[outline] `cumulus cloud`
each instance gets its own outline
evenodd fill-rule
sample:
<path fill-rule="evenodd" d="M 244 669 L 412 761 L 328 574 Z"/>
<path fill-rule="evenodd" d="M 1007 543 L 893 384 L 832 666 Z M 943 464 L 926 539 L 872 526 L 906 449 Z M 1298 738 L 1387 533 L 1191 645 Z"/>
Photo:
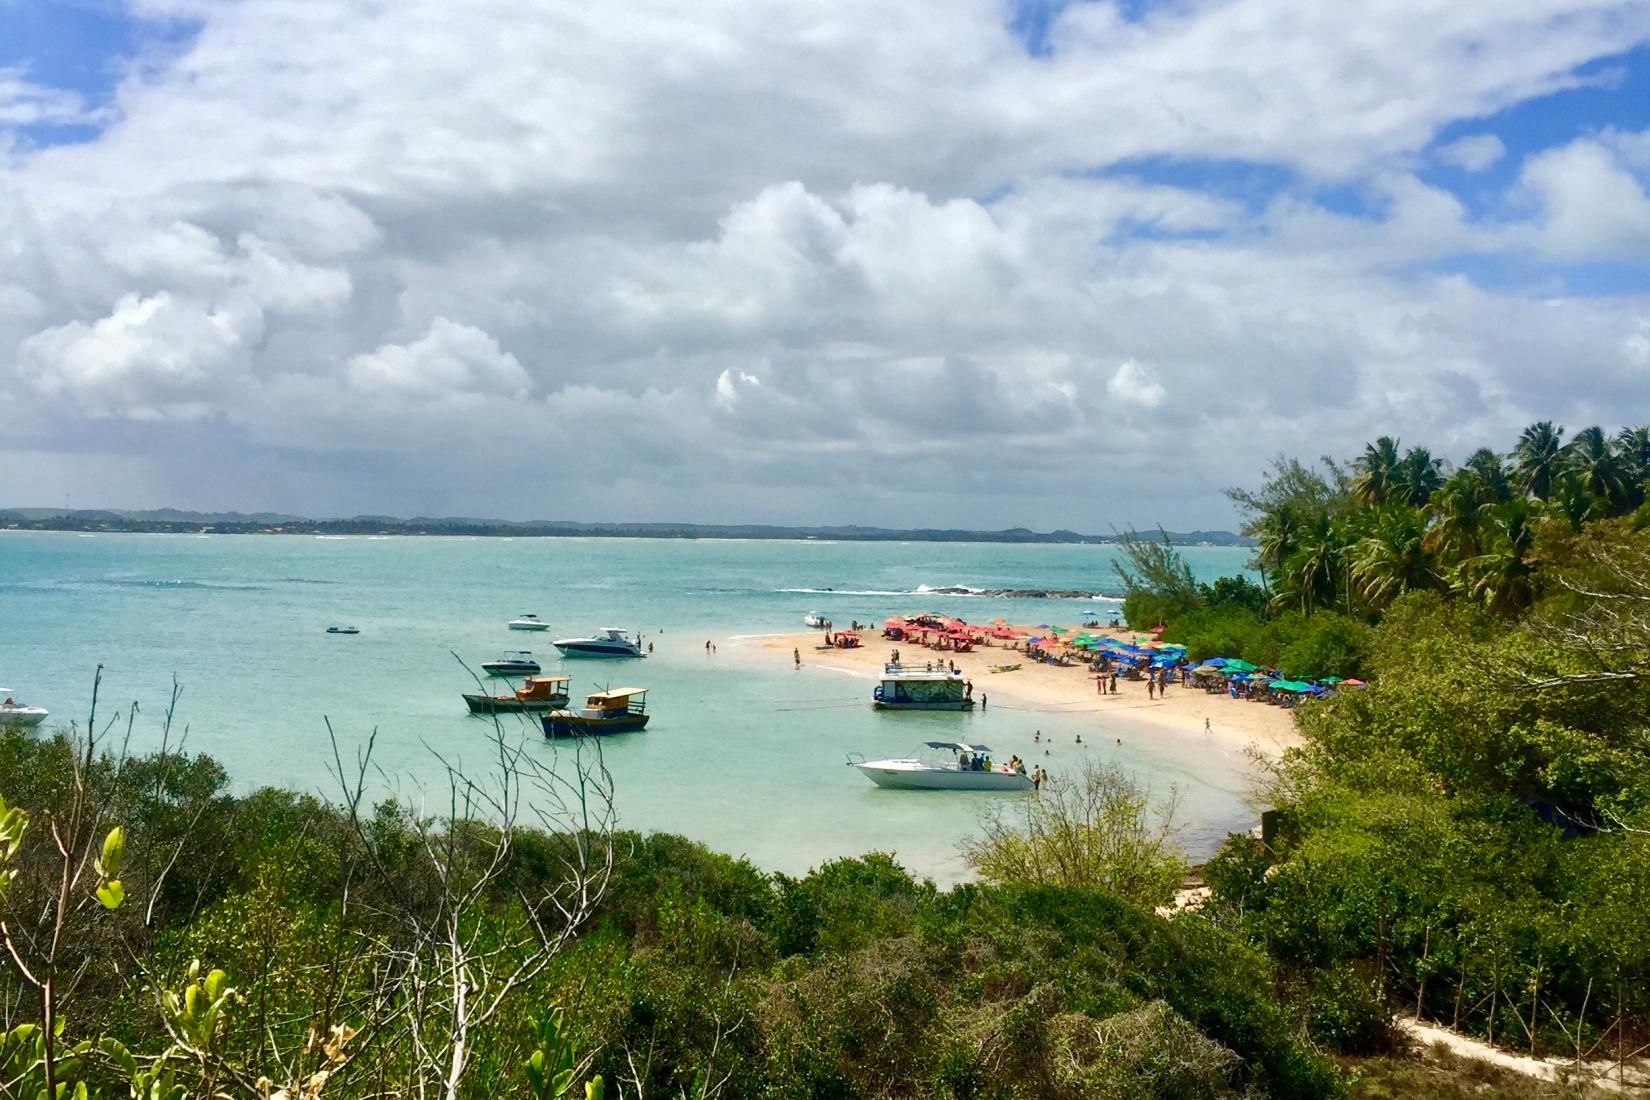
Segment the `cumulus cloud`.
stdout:
<path fill-rule="evenodd" d="M 407 344 L 387 344 L 351 359 L 346 367 L 349 388 L 367 401 L 402 412 L 424 410 L 434 413 L 478 407 L 490 399 L 520 401 L 527 396 L 531 381 L 515 356 L 503 350 L 494 338 L 477 328 L 436 317 L 422 337 Z"/>
<path fill-rule="evenodd" d="M 1468 172 L 1482 172 L 1501 160 L 1506 154 L 1506 145 L 1494 134 L 1477 134 L 1467 136 L 1438 147 L 1434 153 L 1438 160 Z"/>
<path fill-rule="evenodd" d="M 996 0 L 905 7 L 866 0 L 681 4 L 644 0 L 616 12 L 531 0 L 345 5 L 141 0 L 137 13 L 199 26 L 177 54 L 132 67 L 104 116 L 17 73 L 0 73 L 0 129 L 15 136 L 0 170 L 0 391 L 17 404 L 16 453 L 72 452 L 89 418 L 147 503 L 188 505 L 207 465 L 225 490 L 279 486 L 282 498 L 219 502 L 305 511 L 534 512 L 512 491 L 477 475 L 498 462 L 555 464 L 565 489 L 558 506 L 589 516 L 959 523 L 1080 526 L 1217 523 L 1227 507 L 1203 469 L 1254 470 L 1279 448 L 1309 453 L 1382 431 L 1462 446 L 1496 443 L 1534 414 L 1607 420 L 1642 379 L 1643 297 L 1563 295 L 1545 270 L 1530 285 L 1478 285 L 1449 266 L 1463 254 L 1529 264 L 1631 258 L 1645 248 L 1644 135 L 1604 131 L 1529 158 L 1495 222 L 1418 176 L 1425 158 L 1481 172 L 1509 154 L 1489 133 L 1433 147 L 1441 129 L 1586 80 L 1577 67 L 1650 38 L 1647 0 L 1440 6 L 1421 0 L 1347 8 L 1301 0 L 1245 0 L 1150 7 L 1133 18 L 1111 2 L 1064 6 L 1035 57 L 1014 37 Z M 1189 452 L 1148 498 L 1095 496 L 1082 464 L 1047 463 L 1049 453 L 1080 454 L 1128 471 L 1167 439 Z M 1235 198 L 1214 179 L 1226 163 L 1292 180 L 1258 202 Z M 92 139 L 40 149 L 19 128 L 53 120 L 97 122 Z M 0 461 L 0 503 L 25 502 L 33 483 Z M 1594 364 L 1586 388 L 1553 374 L 1552 362 Z M 1163 182 L 1153 165 L 1216 165 Z M 1323 187 L 1359 197 L 1358 209 L 1317 199 Z"/>
<path fill-rule="evenodd" d="M 1550 252 L 1565 259 L 1583 260 L 1643 257 L 1650 248 L 1650 199 L 1642 182 L 1605 146 L 1591 140 L 1583 140 L 1534 156 L 1523 166 L 1521 181 L 1537 196 L 1543 210 L 1542 245 Z"/>
<path fill-rule="evenodd" d="M 1132 359 L 1119 365 L 1107 381 L 1106 390 L 1110 396 L 1127 404 L 1150 408 L 1154 408 L 1162 403 L 1167 395 L 1165 387 L 1154 379 Z"/>

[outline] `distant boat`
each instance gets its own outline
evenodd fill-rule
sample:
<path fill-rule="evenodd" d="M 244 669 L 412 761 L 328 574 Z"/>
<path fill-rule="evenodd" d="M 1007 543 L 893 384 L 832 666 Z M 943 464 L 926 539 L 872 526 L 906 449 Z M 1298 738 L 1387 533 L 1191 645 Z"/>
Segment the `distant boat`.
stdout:
<path fill-rule="evenodd" d="M 472 714 L 521 713 L 541 712 L 565 706 L 569 700 L 568 687 L 570 676 L 531 676 L 513 695 L 490 695 L 475 693 L 464 693 L 463 697 Z"/>
<path fill-rule="evenodd" d="M 339 626 L 335 625 L 327 628 L 326 632 L 330 634 L 345 635 L 355 635 L 361 633 L 355 626 Z"/>
<path fill-rule="evenodd" d="M 901 789 L 1010 791 L 1031 790 L 1035 785 L 1025 773 L 1002 766 L 986 767 L 988 746 L 963 743 L 926 741 L 927 748 L 946 751 L 952 758 L 933 761 L 911 758 L 902 758 L 867 761 L 850 757 L 849 763 L 880 787 Z"/>
<path fill-rule="evenodd" d="M 829 621 L 824 614 L 816 611 L 805 615 L 803 621 L 805 626 L 816 629 L 823 629 L 828 625 Z"/>
<path fill-rule="evenodd" d="M 637 658 L 645 656 L 641 647 L 639 636 L 634 640 L 618 628 L 606 627 L 589 638 L 572 638 L 557 640 L 552 643 L 565 657 L 604 657 Z"/>
<path fill-rule="evenodd" d="M 537 674 L 541 671 L 541 667 L 530 651 L 515 651 L 506 653 L 493 660 L 482 662 L 481 668 L 491 676 L 516 676 Z"/>
<path fill-rule="evenodd" d="M 549 629 L 549 624 L 540 620 L 535 614 L 525 613 L 516 619 L 512 620 L 508 623 L 508 628 L 512 630 L 525 631 L 544 631 Z"/>
<path fill-rule="evenodd" d="M 622 688 L 590 694 L 582 711 L 552 710 L 541 716 L 542 729 L 547 738 L 575 736 L 594 736 L 643 730 L 649 719 L 645 705 L 646 688 Z"/>
<path fill-rule="evenodd" d="M 32 728 L 39 725 L 50 713 L 44 708 L 24 705 L 15 702 L 10 689 L 0 688 L 0 698 L 4 698 L 0 705 L 0 727 L 15 725 Z"/>
<path fill-rule="evenodd" d="M 974 701 L 961 672 L 951 672 L 945 665 L 917 668 L 890 663 L 884 666 L 881 682 L 873 691 L 873 705 L 876 709 L 964 711 L 973 709 Z"/>

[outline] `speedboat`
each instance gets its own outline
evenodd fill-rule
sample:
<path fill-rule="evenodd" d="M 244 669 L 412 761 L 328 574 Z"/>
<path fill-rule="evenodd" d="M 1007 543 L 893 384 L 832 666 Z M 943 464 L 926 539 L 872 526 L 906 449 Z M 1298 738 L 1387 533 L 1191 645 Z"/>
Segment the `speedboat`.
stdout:
<path fill-rule="evenodd" d="M 805 626 L 816 629 L 823 629 L 828 625 L 829 620 L 823 613 L 815 611 L 805 615 L 803 621 Z"/>
<path fill-rule="evenodd" d="M 335 625 L 327 628 L 326 632 L 330 634 L 341 635 L 354 635 L 359 634 L 359 630 L 353 626 L 339 626 Z"/>
<path fill-rule="evenodd" d="M 544 631 L 549 629 L 549 624 L 539 619 L 535 614 L 525 613 L 507 624 L 509 629 L 521 631 Z"/>
<path fill-rule="evenodd" d="M 568 688 L 570 676 L 532 676 L 512 695 L 490 695 L 464 692 L 463 696 L 471 713 L 481 715 L 503 713 L 539 713 L 566 706 L 570 698 Z"/>
<path fill-rule="evenodd" d="M 980 790 L 987 791 L 1020 791 L 1033 789 L 1034 783 L 1024 772 L 990 763 L 988 746 L 954 742 L 929 741 L 926 747 L 945 753 L 932 760 L 905 758 L 868 761 L 850 756 L 848 763 L 881 787 L 903 789 Z"/>
<path fill-rule="evenodd" d="M 542 669 L 530 651 L 508 652 L 493 660 L 482 662 L 481 668 L 491 676 L 516 676 L 538 674 Z"/>
<path fill-rule="evenodd" d="M 621 688 L 590 694 L 582 711 L 552 710 L 541 716 L 541 724 L 545 737 L 590 736 L 639 731 L 645 727 L 650 716 L 646 714 L 645 697 L 647 688 Z"/>
<path fill-rule="evenodd" d="M 620 657 L 639 658 L 644 656 L 639 637 L 633 640 L 626 632 L 617 628 L 608 627 L 587 638 L 572 638 L 557 640 L 552 643 L 565 657 Z"/>
<path fill-rule="evenodd" d="M 19 704 L 14 701 L 10 689 L 0 688 L 0 695 L 4 700 L 0 705 L 0 727 L 15 725 L 26 727 L 37 727 L 50 713 L 44 708 Z"/>

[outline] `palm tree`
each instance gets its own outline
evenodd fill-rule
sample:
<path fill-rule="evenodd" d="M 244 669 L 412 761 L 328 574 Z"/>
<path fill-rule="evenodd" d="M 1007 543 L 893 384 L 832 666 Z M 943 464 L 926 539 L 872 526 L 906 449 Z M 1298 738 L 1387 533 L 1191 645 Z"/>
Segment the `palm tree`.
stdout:
<path fill-rule="evenodd" d="M 1622 428 L 1615 438 L 1614 445 L 1621 467 L 1627 490 L 1627 507 L 1635 508 L 1644 503 L 1650 474 L 1650 426 Z"/>
<path fill-rule="evenodd" d="M 1327 512 L 1317 514 L 1302 525 L 1297 537 L 1296 548 L 1289 561 L 1287 575 L 1287 595 L 1280 589 L 1280 599 L 1286 606 L 1291 604 L 1306 612 L 1333 604 L 1336 593 L 1336 580 L 1339 575 L 1344 541 L 1332 518 Z"/>
<path fill-rule="evenodd" d="M 1563 429 L 1554 425 L 1551 421 L 1542 421 L 1531 425 L 1522 432 L 1513 456 L 1520 487 L 1527 493 L 1541 500 L 1546 500 L 1551 492 L 1553 483 L 1563 464 Z"/>
<path fill-rule="evenodd" d="M 1363 455 L 1353 461 L 1353 465 L 1356 475 L 1352 484 L 1352 494 L 1359 500 L 1367 504 L 1378 506 L 1386 503 L 1391 494 L 1399 464 L 1398 441 L 1391 437 L 1382 436 L 1375 443 L 1366 445 Z"/>
<path fill-rule="evenodd" d="M 1467 459 L 1462 468 L 1475 474 L 1482 483 L 1487 499 L 1498 504 L 1512 499 L 1513 492 L 1505 463 L 1500 455 L 1486 448 L 1480 448 Z"/>
<path fill-rule="evenodd" d="M 1443 482 L 1443 460 L 1434 458 L 1426 447 L 1416 447 L 1407 451 L 1394 472 L 1392 498 L 1405 501 L 1414 507 L 1424 507 Z"/>
<path fill-rule="evenodd" d="M 1375 609 L 1384 608 L 1400 595 L 1410 590 L 1440 587 L 1442 581 L 1424 544 L 1425 526 L 1417 510 L 1399 505 L 1392 505 L 1380 511 L 1372 532 L 1354 545 L 1351 554 L 1351 575 L 1366 601 Z"/>
<path fill-rule="evenodd" d="M 1474 599 L 1495 615 L 1512 617 L 1530 606 L 1534 599 L 1534 566 L 1529 559 L 1535 542 L 1535 522 L 1539 514 L 1539 507 L 1526 500 L 1512 500 L 1493 509 L 1489 522 L 1490 546 L 1486 552 L 1462 563 L 1460 574 L 1462 585 Z"/>
<path fill-rule="evenodd" d="M 1432 498 L 1430 504 L 1432 522 L 1426 533 L 1423 545 L 1441 562 L 1460 562 L 1482 553 L 1485 514 L 1497 501 L 1482 475 L 1472 467 L 1464 467 L 1449 478 Z"/>
<path fill-rule="evenodd" d="M 1585 492 L 1594 498 L 1593 507 L 1589 509 L 1589 518 L 1603 518 L 1616 513 L 1625 503 L 1627 482 L 1624 478 L 1619 456 L 1600 427 L 1592 426 L 1579 431 L 1565 448 L 1566 465 L 1580 482 Z"/>
<path fill-rule="evenodd" d="M 1296 511 L 1287 503 L 1283 503 L 1261 515 L 1254 531 L 1257 541 L 1257 559 L 1263 573 L 1281 581 L 1289 559 L 1295 551 L 1296 539 L 1300 524 Z"/>

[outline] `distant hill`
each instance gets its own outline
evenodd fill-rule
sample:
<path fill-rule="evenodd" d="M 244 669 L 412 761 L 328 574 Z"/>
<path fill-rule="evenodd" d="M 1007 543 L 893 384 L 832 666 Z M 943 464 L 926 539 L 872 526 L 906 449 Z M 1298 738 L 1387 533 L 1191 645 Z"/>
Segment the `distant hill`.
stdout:
<path fill-rule="evenodd" d="M 807 527 L 673 523 L 596 523 L 560 520 L 513 521 L 465 517 L 416 517 L 409 519 L 385 516 L 316 519 L 275 513 L 204 513 L 173 509 L 143 510 L 73 510 L 42 508 L 0 508 L 0 527 L 16 529 L 162 533 L 194 533 L 206 530 L 227 534 L 347 534 L 726 539 L 971 542 L 1101 544 L 1119 541 L 1120 535 L 1083 534 L 1063 529 L 1046 533 L 1020 528 L 991 531 L 960 529 L 895 529 L 855 525 Z M 1166 532 L 1175 545 L 1249 546 L 1251 541 L 1227 531 Z"/>

